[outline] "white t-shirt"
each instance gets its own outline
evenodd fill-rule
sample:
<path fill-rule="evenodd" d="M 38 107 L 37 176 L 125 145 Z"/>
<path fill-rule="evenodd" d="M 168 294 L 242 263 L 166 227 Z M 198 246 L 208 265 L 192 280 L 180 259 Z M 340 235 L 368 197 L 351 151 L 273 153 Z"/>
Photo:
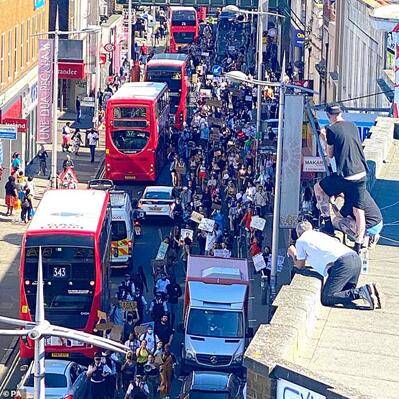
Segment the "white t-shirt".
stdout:
<path fill-rule="evenodd" d="M 96 145 L 99 138 L 99 136 L 97 132 L 90 132 L 87 137 L 89 141 L 89 145 L 93 145 L 94 146 Z"/>
<path fill-rule="evenodd" d="M 296 242 L 297 258 L 299 260 L 306 260 L 309 265 L 316 271 L 324 277 L 326 274 L 326 266 L 330 263 L 335 262 L 339 257 L 353 252 L 352 250 L 341 243 L 338 240 L 323 233 L 312 230 L 304 232 Z"/>

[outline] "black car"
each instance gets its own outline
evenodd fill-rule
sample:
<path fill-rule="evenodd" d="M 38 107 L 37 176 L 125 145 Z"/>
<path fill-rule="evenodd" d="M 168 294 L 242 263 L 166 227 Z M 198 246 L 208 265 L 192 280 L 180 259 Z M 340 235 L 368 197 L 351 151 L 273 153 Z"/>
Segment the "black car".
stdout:
<path fill-rule="evenodd" d="M 181 390 L 179 398 L 184 399 L 243 399 L 242 388 L 242 384 L 238 377 L 233 374 L 223 373 L 224 372 L 201 371 L 192 371 L 184 381 Z"/>

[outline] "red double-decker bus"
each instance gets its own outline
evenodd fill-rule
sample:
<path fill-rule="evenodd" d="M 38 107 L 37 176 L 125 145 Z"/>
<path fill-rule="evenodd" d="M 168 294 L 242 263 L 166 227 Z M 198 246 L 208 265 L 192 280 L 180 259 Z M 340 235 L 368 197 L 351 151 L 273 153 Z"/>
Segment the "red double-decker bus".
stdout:
<path fill-rule="evenodd" d="M 199 22 L 197 12 L 194 7 L 183 7 L 171 6 L 169 9 L 169 51 L 173 53 L 180 52 L 187 52 L 191 44 L 195 43 L 199 36 Z"/>
<path fill-rule="evenodd" d="M 94 190 L 52 190 L 45 193 L 29 226 L 22 241 L 20 270 L 20 319 L 33 322 L 35 311 L 39 247 L 42 247 L 42 261 L 44 284 L 45 317 L 51 324 L 92 333 L 98 321 L 98 311 L 108 312 L 110 301 L 110 285 L 111 217 L 109 203 L 109 192 Z M 93 356 L 95 350 L 92 346 L 73 340 L 54 337 L 48 337 L 45 343 L 45 349 L 50 357 L 65 358 Z M 25 358 L 33 358 L 34 342 L 27 338 L 20 338 L 20 357 Z"/>
<path fill-rule="evenodd" d="M 151 82 L 132 82 L 124 84 L 107 102 L 106 109 L 106 141 L 105 174 L 107 178 L 117 181 L 135 180 L 140 181 L 155 181 L 166 159 L 166 137 L 169 121 L 169 97 L 168 88 L 165 83 Z"/>
<path fill-rule="evenodd" d="M 183 124 L 187 118 L 187 110 L 189 98 L 189 85 L 187 71 L 188 56 L 184 54 L 172 53 L 161 53 L 156 55 L 147 63 L 145 75 L 145 80 L 155 82 L 163 82 L 167 84 L 169 89 L 170 111 L 174 118 L 174 126 L 178 129 L 183 129 Z"/>

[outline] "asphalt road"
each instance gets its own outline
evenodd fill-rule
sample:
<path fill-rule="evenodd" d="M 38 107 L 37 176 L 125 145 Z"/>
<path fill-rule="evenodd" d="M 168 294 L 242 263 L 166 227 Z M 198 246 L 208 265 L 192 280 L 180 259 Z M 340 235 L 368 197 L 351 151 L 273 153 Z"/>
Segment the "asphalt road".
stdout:
<path fill-rule="evenodd" d="M 141 237 L 136 240 L 134 251 L 134 267 L 143 266 L 147 277 L 147 281 L 149 285 L 149 293 L 145 293 L 145 297 L 149 303 L 152 299 L 153 280 L 151 272 L 151 259 L 155 258 L 161 239 L 168 234 L 173 226 L 171 222 L 165 219 L 151 219 L 147 218 L 143 225 L 143 233 Z M 267 322 L 268 317 L 269 307 L 261 304 L 260 275 L 250 270 L 251 283 L 250 292 L 249 313 L 250 325 L 255 331 L 259 324 Z M 18 352 L 16 349 L 11 358 L 10 371 L 6 379 L 2 382 L 4 386 L 0 393 L 0 399 L 14 396 L 16 386 L 21 379 L 27 363 L 18 358 Z M 179 360 L 183 338 L 181 333 L 176 332 L 172 345 L 172 350 Z M 144 185 L 122 185 L 117 188 L 127 190 L 133 198 L 137 198 L 139 192 L 144 189 Z M 111 287 L 115 290 L 123 278 L 125 271 L 119 270 L 112 273 Z M 158 185 L 170 185 L 169 168 L 166 166 L 157 182 Z M 184 290 L 184 271 L 183 264 L 179 263 L 176 269 L 177 280 L 181 285 Z M 177 378 L 173 385 L 172 398 L 176 398 L 179 392 L 181 383 Z M 268 217 L 266 237 L 270 236 L 270 231 L 271 219 Z M 182 306 L 180 306 L 180 313 L 177 317 L 177 322 L 181 321 L 181 316 Z"/>

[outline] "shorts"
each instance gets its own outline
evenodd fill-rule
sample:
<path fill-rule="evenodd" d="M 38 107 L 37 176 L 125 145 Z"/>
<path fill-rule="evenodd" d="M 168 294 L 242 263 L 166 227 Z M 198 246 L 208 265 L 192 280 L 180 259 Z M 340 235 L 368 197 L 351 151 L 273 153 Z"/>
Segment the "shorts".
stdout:
<path fill-rule="evenodd" d="M 348 180 L 336 174 L 333 174 L 324 178 L 319 182 L 320 186 L 323 190 L 329 197 L 338 195 L 343 192 L 345 196 L 345 200 L 352 204 L 353 207 L 360 209 L 364 209 L 365 205 L 366 177 L 359 180 L 354 181 Z"/>
<path fill-rule="evenodd" d="M 15 202 L 17 199 L 17 198 L 11 195 L 6 195 L 5 200 L 5 204 L 9 207 L 14 207 Z"/>
<path fill-rule="evenodd" d="M 367 235 L 372 236 L 374 236 L 380 233 L 383 227 L 383 223 L 382 221 L 378 223 L 378 224 L 367 229 Z"/>

